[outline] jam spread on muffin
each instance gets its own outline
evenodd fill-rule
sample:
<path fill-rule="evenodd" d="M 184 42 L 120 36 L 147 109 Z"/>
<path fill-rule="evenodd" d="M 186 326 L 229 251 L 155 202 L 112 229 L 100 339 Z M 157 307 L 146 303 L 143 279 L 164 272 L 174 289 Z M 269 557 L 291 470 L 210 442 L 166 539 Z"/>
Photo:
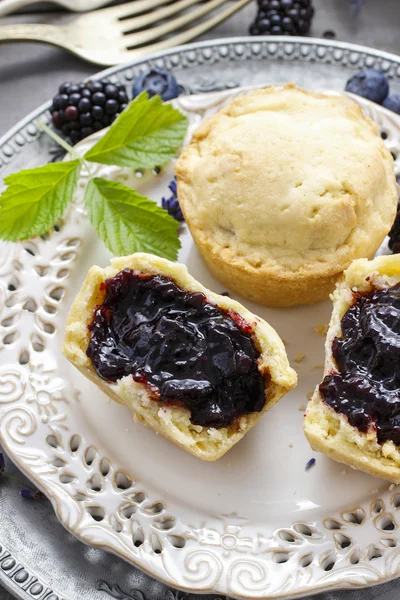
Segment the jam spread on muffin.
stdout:
<path fill-rule="evenodd" d="M 342 338 L 335 338 L 333 345 L 333 353 L 339 372 L 326 376 L 319 389 L 324 401 L 337 412 L 346 415 L 350 424 L 357 428 L 362 432 L 366 432 L 371 424 L 376 428 L 378 442 L 383 443 L 389 439 L 400 446 L 400 283 L 390 288 L 381 290 L 376 289 L 367 294 L 355 294 L 355 300 L 341 320 Z"/>
<path fill-rule="evenodd" d="M 226 311 L 208 302 L 204 294 L 182 290 L 171 278 L 159 275 L 145 275 L 126 269 L 101 284 L 105 295 L 104 302 L 96 308 L 90 328 L 90 341 L 87 352 L 98 375 L 108 381 L 115 381 L 130 374 L 135 381 L 146 384 L 151 396 L 167 404 L 184 406 L 191 411 L 191 422 L 196 425 L 219 428 L 231 426 L 239 416 L 263 410 L 266 401 L 265 380 L 258 368 L 259 353 L 253 340 L 253 328 L 235 313 Z"/>

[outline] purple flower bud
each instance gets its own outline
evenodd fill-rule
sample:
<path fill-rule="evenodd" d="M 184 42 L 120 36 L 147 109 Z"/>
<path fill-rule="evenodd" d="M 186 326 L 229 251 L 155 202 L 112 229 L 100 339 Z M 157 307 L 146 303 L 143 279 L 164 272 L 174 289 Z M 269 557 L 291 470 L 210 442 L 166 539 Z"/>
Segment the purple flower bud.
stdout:
<path fill-rule="evenodd" d="M 37 490 L 36 491 L 29 489 L 23 489 L 19 491 L 22 498 L 32 500 L 38 500 L 44 498 L 45 498 L 45 496 L 41 491 Z"/>
<path fill-rule="evenodd" d="M 173 180 L 169 183 L 168 187 L 171 192 L 173 196 L 177 196 L 177 185 L 175 177 L 174 180 Z"/>
<path fill-rule="evenodd" d="M 33 490 L 27 489 L 24 489 L 20 490 L 20 496 L 26 499 L 33 499 L 34 494 Z"/>
<path fill-rule="evenodd" d="M 179 202 L 177 196 L 177 187 L 175 179 L 170 182 L 168 187 L 172 194 L 173 195 L 169 198 L 162 197 L 162 208 L 167 211 L 169 215 L 175 219 L 180 222 L 184 222 L 184 217 L 180 207 Z"/>
<path fill-rule="evenodd" d="M 316 461 L 316 459 L 315 458 L 311 458 L 306 464 L 305 470 L 307 471 L 315 465 Z"/>
<path fill-rule="evenodd" d="M 364 2 L 364 0 L 350 0 L 350 5 L 355 14 L 356 13 L 361 9 L 361 8 Z"/>
<path fill-rule="evenodd" d="M 5 467 L 5 461 L 4 456 L 2 452 L 0 452 L 0 475 L 4 473 Z"/>

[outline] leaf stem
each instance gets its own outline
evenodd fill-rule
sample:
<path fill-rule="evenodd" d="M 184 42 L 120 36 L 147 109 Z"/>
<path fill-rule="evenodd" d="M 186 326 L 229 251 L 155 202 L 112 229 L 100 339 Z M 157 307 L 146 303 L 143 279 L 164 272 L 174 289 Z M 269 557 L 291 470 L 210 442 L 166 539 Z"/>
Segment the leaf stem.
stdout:
<path fill-rule="evenodd" d="M 46 134 L 67 151 L 74 159 L 82 160 L 82 157 L 76 152 L 72 146 L 71 146 L 62 138 L 47 125 L 41 120 L 37 121 L 39 128 L 43 130 Z"/>
<path fill-rule="evenodd" d="M 72 146 L 64 139 L 55 132 L 42 121 L 38 119 L 38 126 L 51 138 L 62 147 L 75 159 L 80 160 L 85 167 L 88 172 L 89 178 L 92 179 L 94 175 L 91 173 L 90 166 L 83 156 L 80 156 Z"/>

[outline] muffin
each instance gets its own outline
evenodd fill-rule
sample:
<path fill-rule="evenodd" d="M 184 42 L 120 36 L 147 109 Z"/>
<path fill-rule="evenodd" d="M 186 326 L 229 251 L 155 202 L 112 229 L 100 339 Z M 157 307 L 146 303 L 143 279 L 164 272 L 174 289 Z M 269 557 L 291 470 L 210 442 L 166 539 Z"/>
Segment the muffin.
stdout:
<path fill-rule="evenodd" d="M 324 453 L 336 460 L 377 477 L 400 484 L 400 255 L 378 257 L 370 262 L 364 259 L 354 261 L 340 281 L 333 295 L 333 312 L 326 340 L 326 361 L 323 381 L 317 388 L 308 405 L 304 420 L 305 434 L 313 449 Z"/>
<path fill-rule="evenodd" d="M 92 267 L 71 308 L 66 328 L 63 349 L 65 356 L 87 377 L 112 399 L 129 407 L 136 419 L 198 458 L 209 461 L 218 459 L 243 437 L 255 424 L 282 396 L 297 384 L 296 373 L 290 368 L 283 343 L 273 328 L 230 298 L 210 292 L 188 274 L 186 267 L 151 255 L 138 253 L 129 257 L 115 258 L 107 268 Z"/>
<path fill-rule="evenodd" d="M 270 306 L 287 306 L 312 303 L 327 298 L 340 274 L 357 258 L 372 257 L 390 229 L 396 214 L 397 196 L 392 157 L 379 136 L 376 125 L 366 117 L 358 105 L 347 97 L 306 92 L 290 84 L 282 88 L 268 88 L 239 97 L 202 124 L 176 163 L 179 202 L 194 240 L 213 275 L 226 286 L 248 299 Z"/>

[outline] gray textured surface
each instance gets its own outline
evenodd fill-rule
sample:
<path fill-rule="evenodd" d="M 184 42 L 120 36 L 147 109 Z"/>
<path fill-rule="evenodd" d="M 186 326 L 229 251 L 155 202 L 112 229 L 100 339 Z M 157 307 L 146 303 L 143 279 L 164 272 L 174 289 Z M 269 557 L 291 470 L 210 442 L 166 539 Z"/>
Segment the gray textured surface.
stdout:
<path fill-rule="evenodd" d="M 68 79 L 77 80 L 96 72 L 98 68 L 86 64 L 57 49 L 35 44 L 9 45 L 1 45 L 0 54 L 0 85 L 2 109 L 0 113 L 0 135 L 8 129 L 31 110 L 50 97 L 59 83 Z M 364 9 L 357 19 L 352 19 L 348 6 L 348 0 L 314 0 L 317 10 L 312 34 L 316 37 L 322 37 L 323 32 L 329 29 L 335 31 L 338 39 L 367 45 L 400 54 L 400 37 L 398 31 L 400 20 L 400 0 L 366 0 Z M 398 582 L 359 592 L 349 592 L 326 594 L 323 600 L 398 600 L 400 596 Z M 250 6 L 204 38 L 222 37 L 246 34 L 248 25 L 255 12 L 255 6 Z M 50 15 L 23 15 L 7 19 L 0 19 L 0 24 L 6 22 L 42 21 L 46 20 L 54 22 L 62 21 L 66 17 L 61 13 L 54 13 Z M 52 529 L 65 538 L 66 552 L 70 553 L 77 542 L 63 530 L 54 517 L 51 523 Z M 16 500 L 15 513 L 8 518 L 18 518 L 18 511 L 25 510 L 28 514 L 35 511 L 35 505 L 26 504 L 26 508 L 17 506 L 21 501 L 17 496 L 18 486 L 15 486 Z M 0 588 L 0 600 L 11 600 L 11 596 Z M 90 550 L 84 552 L 90 561 Z M 0 512 L 1 508 L 1 482 L 0 484 Z"/>
<path fill-rule="evenodd" d="M 30 111 L 51 97 L 60 81 L 71 79 L 76 80 L 91 75 L 100 69 L 95 66 L 87 64 L 61 50 L 48 46 L 42 46 L 38 44 L 2 44 L 0 48 L 0 84 L 2 109 L 0 113 L 0 135 Z M 396 53 L 400 53 L 400 0 L 365 0 L 365 7 L 356 19 L 352 18 L 348 0 L 314 0 L 316 11 L 312 33 L 313 37 L 321 37 L 326 30 L 336 31 L 337 39 L 373 47 Z M 255 2 L 207 35 L 203 39 L 232 36 L 246 35 L 249 25 L 255 14 L 256 10 Z M 62 13 L 42 13 L 38 15 L 22 15 L 0 19 L 0 23 L 36 21 L 57 23 L 69 18 Z"/>

